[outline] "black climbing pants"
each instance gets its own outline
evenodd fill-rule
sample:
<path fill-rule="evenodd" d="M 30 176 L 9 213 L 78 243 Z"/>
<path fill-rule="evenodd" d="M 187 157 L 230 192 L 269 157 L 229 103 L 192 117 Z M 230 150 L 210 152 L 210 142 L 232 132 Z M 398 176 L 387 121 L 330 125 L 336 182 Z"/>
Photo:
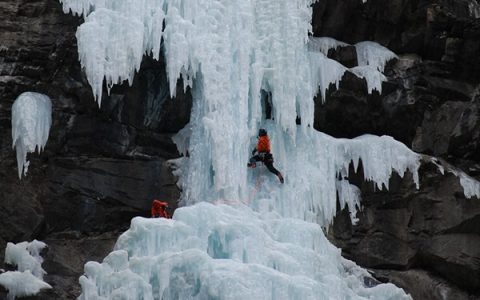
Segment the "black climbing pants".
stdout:
<path fill-rule="evenodd" d="M 273 157 L 271 153 L 260 153 L 250 158 L 250 163 L 254 163 L 259 161 L 264 163 L 264 164 L 270 172 L 278 176 L 279 176 L 280 172 L 273 166 Z"/>

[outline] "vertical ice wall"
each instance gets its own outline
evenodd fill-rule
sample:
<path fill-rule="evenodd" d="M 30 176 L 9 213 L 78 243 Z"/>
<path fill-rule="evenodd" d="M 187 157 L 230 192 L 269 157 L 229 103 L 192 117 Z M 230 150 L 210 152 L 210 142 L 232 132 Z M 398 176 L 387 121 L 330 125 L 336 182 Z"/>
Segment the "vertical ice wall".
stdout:
<path fill-rule="evenodd" d="M 247 171 L 245 167 L 252 139 L 262 119 L 261 90 L 272 94 L 273 117 L 283 133 L 290 137 L 292 142 L 297 131 L 296 119 L 301 117 L 303 129 L 313 126 L 314 96 L 320 87 L 323 97 L 330 83 L 338 84 L 346 68 L 318 53 L 309 53 L 305 47 L 311 27 L 311 0 L 279 1 L 266 0 L 228 1 L 224 0 L 168 1 L 64 1 L 64 10 L 85 15 L 85 23 L 79 27 L 77 34 L 81 62 L 96 96 L 100 102 L 102 83 L 106 81 L 108 87 L 123 80 L 131 81 L 140 64 L 143 53 L 151 53 L 158 59 L 162 38 L 171 93 L 175 95 L 175 87 L 178 78 L 182 77 L 185 84 L 193 86 L 194 105 L 191 117 L 191 134 L 189 142 L 190 159 L 184 177 L 184 204 L 221 199 L 238 199 L 247 196 Z"/>
<path fill-rule="evenodd" d="M 385 186 L 392 171 L 403 173 L 408 169 L 415 173 L 418 167 L 418 157 L 401 144 L 385 138 L 378 139 L 372 138 L 360 147 L 351 147 L 351 142 L 344 140 L 336 141 L 313 131 L 314 97 L 319 90 L 324 101 L 330 84 L 338 84 L 347 69 L 337 62 L 327 58 L 323 53 L 309 50 L 319 49 L 324 51 L 343 44 L 332 39 L 311 40 L 308 48 L 312 0 L 281 1 L 267 0 L 229 1 L 225 0 L 158 0 L 154 1 L 108 0 L 95 2 L 62 0 L 65 10 L 85 15 L 85 23 L 79 27 L 77 34 L 80 59 L 99 102 L 102 94 L 102 85 L 105 79 L 108 87 L 123 80 L 132 80 L 144 54 L 151 54 L 157 59 L 160 54 L 160 40 L 166 61 L 171 93 L 175 94 L 176 81 L 181 77 L 185 85 L 191 85 L 194 101 L 190 123 L 176 140 L 182 152 L 188 151 L 189 158 L 183 160 L 177 173 L 182 174 L 183 204 L 190 204 L 202 201 L 218 201 L 226 203 L 250 203 L 261 198 L 276 199 L 273 208 L 287 215 L 327 224 L 335 214 L 337 189 L 339 177 L 346 176 L 343 171 L 352 159 L 362 159 L 367 178 L 376 182 L 380 187 Z M 252 192 L 252 186 L 260 177 L 244 168 L 253 147 L 257 130 L 260 126 L 268 128 L 274 149 L 275 163 L 288 179 L 280 191 L 274 180 L 272 188 L 263 186 Z M 396 55 L 373 41 L 356 44 L 360 66 L 354 73 L 367 79 L 370 91 L 374 88 L 381 90 L 382 73 L 386 62 Z M 261 100 L 262 91 L 271 93 L 272 120 L 265 120 Z M 351 198 L 347 203 L 352 208 L 358 201 Z M 369 170 L 376 170 L 376 176 L 370 176 Z M 375 153 L 378 157 L 371 159 L 369 153 Z M 405 153 L 401 156 L 391 155 L 398 152 Z M 301 119 L 301 126 L 296 125 L 297 119 Z"/>
<path fill-rule="evenodd" d="M 29 164 L 27 160 L 27 153 L 38 151 L 39 153 L 45 146 L 47 142 L 52 121 L 52 107 L 50 98 L 43 94 L 27 92 L 20 95 L 15 101 L 12 107 L 12 145 L 16 150 L 17 156 L 18 174 L 21 179 L 22 173 L 26 176 Z"/>

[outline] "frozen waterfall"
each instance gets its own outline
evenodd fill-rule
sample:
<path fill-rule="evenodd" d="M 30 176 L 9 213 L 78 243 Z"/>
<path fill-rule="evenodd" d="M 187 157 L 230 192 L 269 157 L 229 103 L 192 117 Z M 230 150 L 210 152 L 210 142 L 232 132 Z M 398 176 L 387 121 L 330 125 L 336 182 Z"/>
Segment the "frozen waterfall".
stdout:
<path fill-rule="evenodd" d="M 85 20 L 77 32 L 80 59 L 97 100 L 100 104 L 104 79 L 108 88 L 125 80 L 131 82 L 144 55 L 165 56 L 171 95 L 175 95 L 178 78 L 192 88 L 193 105 L 190 123 L 175 139 L 179 149 L 190 156 L 172 162 L 181 178 L 183 208 L 177 209 L 173 220 L 134 219 L 130 228 L 118 241 L 115 250 L 102 263 L 88 262 L 81 280 L 83 292 L 80 299 L 254 299 L 411 299 L 403 291 L 390 284 L 365 287 L 363 280 L 368 274 L 352 263 L 341 258 L 340 251 L 327 242 L 321 227 L 330 223 L 336 211 L 337 191 L 342 207 L 349 206 L 353 221 L 360 204 L 358 189 L 346 181 L 351 163 L 357 168 L 361 159 L 365 177 L 381 188 L 388 188 L 388 179 L 394 171 L 402 176 L 407 170 L 412 172 L 418 185 L 419 156 L 400 143 L 388 137 L 363 136 L 353 140 L 334 139 L 313 129 L 314 98 L 319 91 L 324 102 L 329 85 L 338 85 L 347 68 L 308 46 L 313 0 L 135 0 L 61 0 L 65 11 L 83 15 Z M 275 164 L 285 175 L 285 184 L 281 185 L 262 167 L 248 171 L 246 165 L 259 128 L 266 128 L 271 138 Z M 359 45 L 367 64 L 382 72 L 385 61 L 373 60 L 380 50 L 371 44 Z M 271 95 L 272 119 L 265 119 L 264 93 Z M 327 47 L 334 47 L 338 44 L 329 39 Z"/>

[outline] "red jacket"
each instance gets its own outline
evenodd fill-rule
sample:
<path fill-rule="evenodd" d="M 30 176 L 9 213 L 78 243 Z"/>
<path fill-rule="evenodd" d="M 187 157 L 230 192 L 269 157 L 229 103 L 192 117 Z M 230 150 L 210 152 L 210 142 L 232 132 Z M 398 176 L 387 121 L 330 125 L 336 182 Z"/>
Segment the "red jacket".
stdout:
<path fill-rule="evenodd" d="M 166 209 L 168 207 L 168 203 L 157 200 L 154 200 L 152 206 L 151 212 L 152 216 L 152 218 L 160 218 L 158 217 L 165 218 L 171 218 Z"/>
<path fill-rule="evenodd" d="M 269 138 L 266 134 L 265 136 L 260 136 L 258 139 L 256 150 L 260 153 L 270 153 L 270 143 Z"/>

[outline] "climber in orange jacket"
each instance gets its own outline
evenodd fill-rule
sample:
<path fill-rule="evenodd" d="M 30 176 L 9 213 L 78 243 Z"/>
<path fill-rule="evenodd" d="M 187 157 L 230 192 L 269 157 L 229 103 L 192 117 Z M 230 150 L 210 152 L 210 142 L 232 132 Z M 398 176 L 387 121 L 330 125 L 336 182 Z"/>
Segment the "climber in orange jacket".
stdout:
<path fill-rule="evenodd" d="M 253 157 L 251 157 L 247 166 L 252 168 L 256 167 L 256 161 L 260 161 L 264 163 L 268 170 L 277 176 L 282 184 L 284 183 L 284 179 L 280 171 L 277 170 L 273 165 L 273 157 L 270 151 L 270 142 L 269 138 L 265 129 L 260 129 L 259 132 L 257 145 L 252 152 Z"/>
<path fill-rule="evenodd" d="M 171 218 L 171 217 L 167 211 L 166 209 L 168 208 L 168 203 L 157 200 L 154 200 L 152 204 L 151 215 L 152 213 L 152 218 Z"/>

